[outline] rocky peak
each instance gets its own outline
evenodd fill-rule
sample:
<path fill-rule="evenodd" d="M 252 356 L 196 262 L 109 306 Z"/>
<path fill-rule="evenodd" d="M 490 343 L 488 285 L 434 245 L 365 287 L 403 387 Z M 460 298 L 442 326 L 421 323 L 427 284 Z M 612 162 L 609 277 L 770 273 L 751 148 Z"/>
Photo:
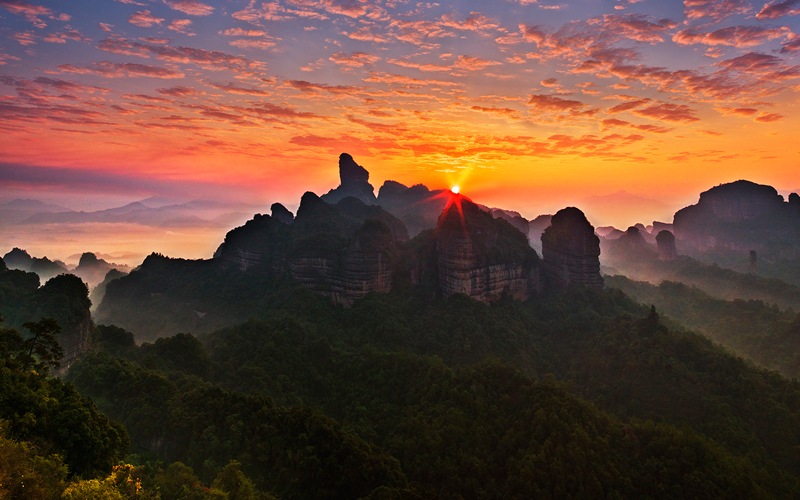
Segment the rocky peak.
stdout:
<path fill-rule="evenodd" d="M 584 285 L 595 288 L 602 288 L 603 282 L 599 268 L 600 243 L 593 227 L 586 218 L 582 211 L 574 207 L 569 207 L 561 210 L 553 216 L 550 226 L 543 232 L 542 237 L 543 260 L 547 281 L 554 288 L 566 288 L 572 285 Z"/>
<path fill-rule="evenodd" d="M 340 181 L 342 186 L 347 186 L 362 183 L 368 183 L 369 179 L 369 172 L 363 167 L 357 164 L 351 155 L 346 153 L 342 153 L 339 158 Z"/>
<path fill-rule="evenodd" d="M 24 250 L 16 247 L 2 257 L 9 268 L 14 269 L 19 269 L 29 271 L 32 263 L 32 257 Z"/>
<path fill-rule="evenodd" d="M 656 237 L 656 241 L 660 260 L 665 261 L 671 261 L 677 259 L 677 252 L 675 238 L 672 232 L 665 230 L 661 230 Z"/>
<path fill-rule="evenodd" d="M 98 259 L 94 253 L 86 252 L 81 255 L 79 262 L 79 267 L 84 266 L 89 267 L 96 266 L 102 262 L 105 263 L 105 262 Z"/>
<path fill-rule="evenodd" d="M 451 193 L 448 204 L 439 219 L 435 235 L 435 245 L 438 256 L 438 268 L 439 288 L 444 295 L 462 293 L 479 300 L 491 300 L 498 297 L 504 292 L 520 298 L 527 297 L 531 291 L 540 288 L 538 255 L 527 243 L 527 236 L 503 219 L 497 219 L 463 196 Z"/>
<path fill-rule="evenodd" d="M 363 167 L 357 164 L 351 155 L 346 153 L 342 153 L 339 158 L 339 162 L 340 186 L 330 191 L 320 198 L 327 203 L 333 204 L 337 203 L 343 199 L 351 196 L 357 198 L 363 202 L 372 205 L 377 204 L 377 200 L 374 193 L 374 187 L 368 182 L 369 178 L 369 172 Z"/>
<path fill-rule="evenodd" d="M 640 229 L 636 226 L 632 226 L 627 229 L 625 233 L 618 238 L 618 243 L 626 246 L 631 249 L 640 249 L 646 247 L 647 243 Z"/>
<path fill-rule="evenodd" d="M 698 206 L 706 206 L 719 218 L 726 221 L 750 220 L 766 215 L 780 209 L 784 202 L 783 198 L 778 194 L 776 189 L 770 186 L 757 184 L 746 180 L 740 180 L 735 182 L 715 187 L 701 194 Z"/>
<path fill-rule="evenodd" d="M 294 221 L 294 215 L 280 203 L 275 203 L 271 205 L 271 216 L 275 219 L 286 224 L 292 224 Z"/>

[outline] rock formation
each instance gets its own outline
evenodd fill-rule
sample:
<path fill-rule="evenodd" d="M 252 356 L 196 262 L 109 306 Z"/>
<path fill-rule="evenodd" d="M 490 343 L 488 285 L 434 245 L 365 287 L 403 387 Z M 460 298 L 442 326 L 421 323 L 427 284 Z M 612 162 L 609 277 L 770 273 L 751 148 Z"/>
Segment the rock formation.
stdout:
<path fill-rule="evenodd" d="M 97 257 L 94 253 L 86 252 L 81 255 L 78 266 L 71 272 L 88 284 L 90 288 L 93 288 L 103 281 L 106 275 L 111 269 L 115 269 L 126 274 L 130 269 L 128 266 L 111 263 Z"/>
<path fill-rule="evenodd" d="M 619 245 L 627 247 L 628 250 L 639 250 L 647 247 L 647 243 L 642 234 L 642 230 L 636 226 L 630 226 L 623 235 L 620 236 L 617 241 Z"/>
<path fill-rule="evenodd" d="M 397 245 L 409 239 L 403 223 L 377 206 L 370 206 L 353 197 L 347 197 L 332 206 L 310 192 L 303 195 L 296 217 L 291 225 L 279 220 L 281 209 L 273 210 L 273 216 L 258 215 L 241 227 L 230 231 L 219 251 L 220 260 L 246 271 L 256 268 L 267 273 L 289 272 L 295 282 L 330 297 L 334 302 L 348 306 L 355 300 L 372 291 L 387 292 L 391 289 L 392 278 L 396 264 Z"/>
<path fill-rule="evenodd" d="M 674 236 L 670 231 L 662 230 L 657 234 L 656 239 L 658 249 L 659 259 L 663 261 L 674 261 L 677 257 L 677 250 Z"/>
<path fill-rule="evenodd" d="M 292 224 L 294 221 L 294 215 L 280 203 L 274 203 L 271 207 L 271 216 L 275 219 L 285 224 Z"/>
<path fill-rule="evenodd" d="M 674 233 L 676 238 L 690 247 L 702 252 L 711 249 L 744 252 L 754 249 L 771 258 L 797 258 L 800 241 L 800 210 L 795 210 L 792 204 L 784 201 L 774 188 L 741 180 L 733 183 L 718 186 L 701 194 L 699 202 L 676 212 L 674 220 Z"/>
<path fill-rule="evenodd" d="M 3 257 L 9 269 L 21 270 L 36 273 L 41 279 L 44 282 L 57 275 L 68 272 L 64 263 L 60 261 L 52 261 L 45 257 L 40 258 L 32 257 L 24 250 L 15 247 Z"/>
<path fill-rule="evenodd" d="M 415 236 L 425 230 L 435 228 L 439 217 L 446 205 L 449 195 L 447 190 L 430 190 L 425 186 L 420 184 L 409 187 L 395 181 L 387 180 L 379 190 L 377 201 L 380 206 L 400 219 L 406 226 L 411 237 Z"/>
<path fill-rule="evenodd" d="M 443 295 L 462 293 L 478 300 L 487 301 L 499 298 L 504 292 L 518 298 L 526 298 L 532 291 L 541 289 L 539 273 L 539 260 L 534 250 L 527 244 L 527 236 L 503 219 L 496 219 L 463 196 L 450 193 L 450 202 L 439 218 L 435 238 L 435 245 L 438 256 L 438 272 L 439 288 Z"/>
<path fill-rule="evenodd" d="M 374 194 L 374 187 L 368 182 L 369 178 L 368 171 L 356 163 L 352 156 L 346 153 L 342 153 L 339 158 L 340 186 L 330 191 L 321 197 L 326 203 L 335 204 L 347 197 L 354 197 L 369 205 L 373 205 L 377 204 L 377 200 Z"/>
<path fill-rule="evenodd" d="M 599 261 L 600 249 L 599 239 L 594 232 L 594 228 L 579 209 L 573 207 L 569 207 L 561 210 L 553 216 L 551 224 L 542 234 L 543 261 L 546 283 L 552 288 L 566 288 L 572 285 L 584 285 L 589 287 L 601 289 L 603 285 L 603 280 L 600 274 L 600 265 Z"/>

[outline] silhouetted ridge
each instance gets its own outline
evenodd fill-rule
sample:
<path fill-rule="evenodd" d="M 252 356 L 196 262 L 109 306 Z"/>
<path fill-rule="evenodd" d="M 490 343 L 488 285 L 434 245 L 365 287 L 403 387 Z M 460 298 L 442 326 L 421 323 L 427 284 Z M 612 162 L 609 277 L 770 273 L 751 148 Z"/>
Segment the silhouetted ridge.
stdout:
<path fill-rule="evenodd" d="M 599 239 L 594 232 L 594 228 L 586 218 L 582 211 L 574 207 L 568 207 L 556 213 L 552 218 L 550 226 L 543 231 L 542 238 L 543 258 L 547 281 L 550 286 L 556 288 L 564 288 L 574 285 L 583 285 L 595 288 L 602 288 L 603 282 L 599 269 L 599 258 L 600 252 Z"/>
<path fill-rule="evenodd" d="M 800 209 L 791 203 L 786 203 L 773 187 L 741 180 L 733 183 L 720 185 L 702 193 L 697 204 L 679 210 L 674 216 L 674 236 L 688 246 L 702 252 L 712 249 L 738 252 L 744 258 L 751 248 L 773 259 L 779 258 L 792 259 L 797 257 L 800 240 Z"/>
<path fill-rule="evenodd" d="M 280 203 L 274 203 L 271 207 L 271 216 L 277 220 L 286 224 L 292 224 L 294 221 L 294 215 Z"/>

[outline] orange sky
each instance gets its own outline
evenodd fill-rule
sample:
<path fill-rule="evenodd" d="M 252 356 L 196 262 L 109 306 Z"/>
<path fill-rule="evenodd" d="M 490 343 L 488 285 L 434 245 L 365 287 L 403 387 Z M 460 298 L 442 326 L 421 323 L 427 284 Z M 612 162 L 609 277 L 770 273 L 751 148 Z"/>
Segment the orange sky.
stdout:
<path fill-rule="evenodd" d="M 0 194 L 5 198 L 75 193 L 82 198 L 114 194 L 132 199 L 157 194 L 220 196 L 254 202 L 296 204 L 304 190 L 322 193 L 338 184 L 337 157 L 346 151 L 370 171 L 376 190 L 385 179 L 444 188 L 459 182 L 464 193 L 480 203 L 517 210 L 527 217 L 623 190 L 660 202 L 662 207 L 627 217 L 624 210 L 595 210 L 597 225 L 648 222 L 696 200 L 699 193 L 717 184 L 744 178 L 785 190 L 800 188 L 797 99 L 800 71 L 796 63 L 800 42 L 796 0 L 769 3 L 738 0 L 687 0 L 683 3 L 634 0 L 558 2 L 532 0 L 437 3 L 371 0 L 198 1 L 190 0 L 42 1 L 0 0 Z"/>

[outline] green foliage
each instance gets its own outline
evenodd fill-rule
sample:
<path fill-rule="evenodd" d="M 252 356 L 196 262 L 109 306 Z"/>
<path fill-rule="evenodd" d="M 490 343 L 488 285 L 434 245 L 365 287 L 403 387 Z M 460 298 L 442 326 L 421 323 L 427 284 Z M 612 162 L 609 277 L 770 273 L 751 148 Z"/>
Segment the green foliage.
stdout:
<path fill-rule="evenodd" d="M 609 274 L 623 274 L 631 279 L 658 283 L 665 281 L 681 282 L 689 286 L 694 286 L 711 296 L 727 300 L 762 300 L 766 302 L 775 303 L 785 308 L 791 307 L 800 311 L 800 286 L 775 278 L 766 278 L 761 276 L 739 272 L 713 264 L 709 265 L 690 257 L 681 255 L 674 261 L 661 261 L 653 254 L 645 252 L 631 255 L 625 253 L 617 255 L 604 253 L 603 262 L 619 272 Z"/>
<path fill-rule="evenodd" d="M 181 460 L 205 475 L 214 474 L 232 458 L 241 462 L 243 470 L 261 487 L 280 494 L 281 498 L 357 498 L 366 495 L 380 485 L 405 486 L 405 479 L 394 459 L 383 454 L 376 448 L 342 429 L 336 422 L 309 408 L 278 408 L 268 398 L 231 393 L 191 378 L 178 377 L 173 381 L 158 373 L 126 361 L 112 358 L 106 352 L 93 353 L 72 367 L 68 376 L 85 394 L 89 394 L 111 415 L 123 420 L 132 436 L 135 448 L 157 454 L 171 460 Z"/>
<path fill-rule="evenodd" d="M 92 475 L 109 470 L 127 451 L 127 435 L 124 429 L 101 414 L 90 400 L 82 398 L 72 385 L 48 377 L 46 364 L 54 361 L 52 347 L 49 343 L 39 350 L 36 343 L 24 342 L 14 330 L 3 330 L 0 337 L 7 340 L 0 345 L 3 349 L 0 353 L 0 419 L 5 420 L 11 433 L 18 439 L 29 443 L 47 454 L 58 453 L 69 468 L 70 474 Z M 40 328 L 45 334 L 53 331 L 53 324 L 48 321 L 31 325 L 35 334 Z M 41 359 L 33 365 L 42 372 L 31 371 L 31 348 Z"/>
<path fill-rule="evenodd" d="M 67 474 L 67 469 L 58 455 L 52 455 L 48 457 L 40 456 L 29 443 L 16 442 L 8 437 L 8 431 L 6 422 L 0 421 L 0 498 L 4 499 L 47 500 L 54 500 L 59 499 L 64 488 Z"/>
<path fill-rule="evenodd" d="M 22 370 L 26 371 L 35 367 L 38 371 L 43 371 L 49 368 L 56 370 L 60 367 L 63 351 L 56 337 L 62 330 L 55 320 L 50 318 L 43 318 L 37 322 L 27 322 L 22 325 L 29 330 L 32 336 L 22 343 L 22 352 L 15 358 L 22 363 Z"/>
<path fill-rule="evenodd" d="M 665 281 L 656 286 L 646 282 L 636 282 L 622 276 L 606 277 L 606 285 L 619 289 L 643 302 L 657 305 L 658 309 L 684 325 L 703 333 L 741 356 L 746 357 L 767 368 L 777 370 L 786 377 L 795 379 L 800 376 L 800 316 L 790 309 L 784 310 L 759 300 L 746 300 L 737 299 L 730 301 L 714 298 L 696 288 L 680 283 Z"/>

